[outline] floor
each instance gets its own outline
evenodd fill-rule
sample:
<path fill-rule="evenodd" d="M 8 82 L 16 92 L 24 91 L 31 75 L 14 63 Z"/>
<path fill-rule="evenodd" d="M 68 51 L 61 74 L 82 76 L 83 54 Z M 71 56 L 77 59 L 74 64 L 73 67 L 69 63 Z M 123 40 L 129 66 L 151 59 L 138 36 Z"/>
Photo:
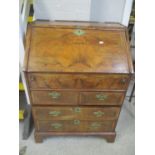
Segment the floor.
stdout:
<path fill-rule="evenodd" d="M 117 134 L 116 138 L 115 143 L 107 143 L 103 138 L 99 137 L 93 137 L 89 136 L 85 137 L 53 137 L 46 139 L 44 139 L 44 142 L 40 144 L 36 144 L 34 141 L 34 131 L 33 131 L 28 139 L 29 140 L 22 140 L 23 122 L 20 122 L 19 127 L 19 141 L 20 155 L 134 155 L 135 153 L 135 118 L 134 101 L 134 97 L 133 97 L 131 102 L 128 102 L 129 97 L 128 97 L 131 91 L 133 83 L 133 81 L 132 80 L 127 95 L 125 99 L 117 126 L 116 130 Z"/>

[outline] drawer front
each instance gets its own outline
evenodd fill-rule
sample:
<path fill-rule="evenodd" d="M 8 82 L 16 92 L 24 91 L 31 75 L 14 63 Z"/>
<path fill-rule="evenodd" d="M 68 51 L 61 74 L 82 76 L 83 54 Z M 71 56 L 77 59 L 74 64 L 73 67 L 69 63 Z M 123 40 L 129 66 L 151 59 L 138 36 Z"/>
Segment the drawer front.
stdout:
<path fill-rule="evenodd" d="M 49 74 L 33 73 L 29 73 L 28 76 L 30 87 L 30 89 L 99 89 L 118 90 L 126 90 L 129 80 L 129 76 L 127 75 L 91 75 L 73 74 Z"/>
<path fill-rule="evenodd" d="M 108 132 L 113 131 L 116 123 L 114 122 L 116 121 L 85 121 L 73 120 L 71 121 L 39 121 L 38 120 L 36 129 L 39 131 L 46 132 Z"/>
<path fill-rule="evenodd" d="M 126 93 L 114 92 L 81 92 L 80 95 L 80 104 L 83 105 L 121 105 L 123 101 L 125 94 Z"/>
<path fill-rule="evenodd" d="M 33 107 L 33 115 L 36 120 L 84 120 L 88 121 L 95 120 L 95 121 L 102 120 L 116 120 L 118 117 L 120 110 L 120 108 L 114 107 L 106 107 L 102 108 L 96 107 Z"/>
<path fill-rule="evenodd" d="M 62 91 L 31 91 L 32 101 L 34 105 L 74 105 L 72 104 L 77 105 L 78 101 L 78 93 L 74 92 Z"/>

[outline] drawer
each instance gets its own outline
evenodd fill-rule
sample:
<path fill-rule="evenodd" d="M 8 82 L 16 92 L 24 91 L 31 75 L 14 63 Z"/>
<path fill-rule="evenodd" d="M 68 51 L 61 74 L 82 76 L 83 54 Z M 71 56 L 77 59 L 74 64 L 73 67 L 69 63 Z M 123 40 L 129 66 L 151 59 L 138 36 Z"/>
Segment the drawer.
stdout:
<path fill-rule="evenodd" d="M 39 73 L 29 73 L 28 76 L 29 81 L 30 89 L 99 89 L 118 90 L 126 90 L 129 80 L 129 76 L 127 75 L 114 75 L 108 74 L 104 75 L 92 74 L 87 75 L 81 74 L 53 74 L 45 73 L 47 74 Z"/>
<path fill-rule="evenodd" d="M 120 92 L 81 92 L 80 95 L 80 104 L 83 105 L 121 105 L 123 101 L 125 94 L 126 93 Z"/>
<path fill-rule="evenodd" d="M 39 131 L 46 132 L 108 132 L 113 131 L 116 123 L 116 121 L 84 121 L 76 120 L 73 120 L 69 121 L 37 121 L 37 125 L 36 129 Z"/>
<path fill-rule="evenodd" d="M 78 101 L 78 93 L 74 92 L 62 91 L 31 91 L 32 101 L 34 105 L 67 105 L 65 104 L 70 105 L 77 105 Z"/>
<path fill-rule="evenodd" d="M 120 110 L 120 108 L 116 107 L 70 107 L 64 106 L 66 107 L 33 107 L 33 115 L 36 120 L 84 120 L 88 121 L 95 120 L 116 120 L 118 117 Z"/>

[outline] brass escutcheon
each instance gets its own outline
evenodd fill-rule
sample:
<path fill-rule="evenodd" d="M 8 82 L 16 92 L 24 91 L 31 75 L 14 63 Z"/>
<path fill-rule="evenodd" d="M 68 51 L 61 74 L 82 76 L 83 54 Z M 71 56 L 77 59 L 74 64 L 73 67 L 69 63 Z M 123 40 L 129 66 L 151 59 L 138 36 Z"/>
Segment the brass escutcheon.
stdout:
<path fill-rule="evenodd" d="M 79 113 L 81 112 L 81 108 L 79 107 L 75 107 L 74 110 L 74 112 Z"/>
<path fill-rule="evenodd" d="M 76 29 L 73 33 L 78 36 L 84 35 L 85 33 L 85 31 L 80 29 Z"/>

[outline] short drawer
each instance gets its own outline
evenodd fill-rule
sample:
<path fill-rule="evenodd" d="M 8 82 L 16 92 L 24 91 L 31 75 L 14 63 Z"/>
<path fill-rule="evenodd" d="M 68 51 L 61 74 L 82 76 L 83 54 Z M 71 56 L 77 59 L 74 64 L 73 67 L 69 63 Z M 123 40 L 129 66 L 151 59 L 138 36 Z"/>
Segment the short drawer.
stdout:
<path fill-rule="evenodd" d="M 97 121 L 98 120 L 116 120 L 118 117 L 120 110 L 120 108 L 114 107 L 68 107 L 64 106 L 66 107 L 33 107 L 33 115 L 36 120 L 84 120 L 89 121 L 93 120 Z"/>
<path fill-rule="evenodd" d="M 121 105 L 124 99 L 125 93 L 121 92 L 81 92 L 80 95 L 80 104 L 83 105 Z"/>
<path fill-rule="evenodd" d="M 78 101 L 78 93 L 74 92 L 62 91 L 31 91 L 32 101 L 34 105 L 74 105 L 72 104 L 77 105 Z"/>
<path fill-rule="evenodd" d="M 117 75 L 109 74 L 111 75 L 105 74 L 107 75 L 89 74 L 91 75 L 85 74 L 55 74 L 45 73 L 47 74 L 39 73 L 30 73 L 29 75 L 28 73 L 28 77 L 30 88 L 31 89 L 99 89 L 118 90 L 126 90 L 129 80 L 129 76 L 127 75 Z"/>
<path fill-rule="evenodd" d="M 116 123 L 116 121 L 85 121 L 75 120 L 72 120 L 68 121 L 37 121 L 37 125 L 36 129 L 39 131 L 46 132 L 108 132 L 113 131 Z"/>

